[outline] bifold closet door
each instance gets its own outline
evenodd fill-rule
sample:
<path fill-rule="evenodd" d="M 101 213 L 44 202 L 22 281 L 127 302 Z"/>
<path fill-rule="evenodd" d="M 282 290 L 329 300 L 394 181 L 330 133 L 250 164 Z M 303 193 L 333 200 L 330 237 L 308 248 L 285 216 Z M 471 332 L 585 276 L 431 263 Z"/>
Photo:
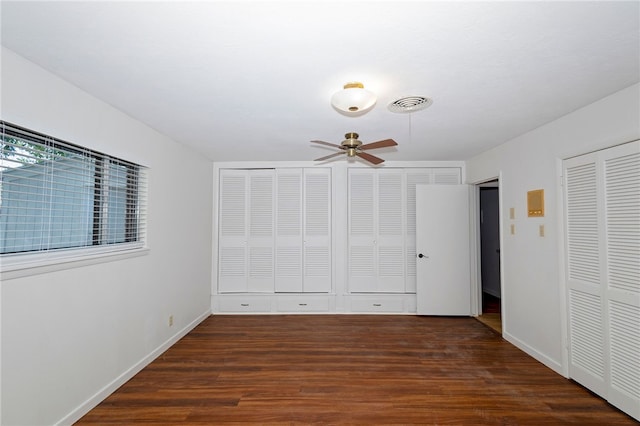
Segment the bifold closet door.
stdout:
<path fill-rule="evenodd" d="M 349 170 L 349 288 L 351 293 L 416 293 L 416 185 L 423 184 L 446 185 L 456 185 L 461 183 L 461 170 L 457 166 L 443 168 L 407 168 L 367 169 L 353 168 Z"/>
<path fill-rule="evenodd" d="M 274 170 L 221 170 L 220 175 L 219 220 L 219 260 L 218 289 L 220 293 L 239 292 L 274 292 Z"/>
<path fill-rule="evenodd" d="M 331 291 L 331 280 L 332 276 L 331 255 L 331 170 L 327 168 L 309 169 L 294 168 L 276 170 L 276 259 L 275 292 L 305 292 L 326 293 Z"/>
<path fill-rule="evenodd" d="M 352 169 L 349 174 L 349 288 L 352 293 L 374 293 L 378 292 L 395 293 L 404 293 L 406 260 L 405 250 L 404 225 L 406 202 L 404 196 L 403 171 L 399 169 L 380 170 Z"/>
<path fill-rule="evenodd" d="M 303 209 L 302 202 L 303 184 L 302 169 L 284 169 L 276 171 L 276 238 L 275 242 L 276 252 L 275 292 L 301 292 L 303 288 L 303 250 L 302 221 Z"/>
<path fill-rule="evenodd" d="M 332 221 L 331 170 L 326 168 L 304 169 L 303 218 L 303 267 L 304 273 L 303 292 L 328 293 L 332 288 L 332 256 L 331 245 Z"/>
<path fill-rule="evenodd" d="M 570 376 L 630 415 L 640 420 L 640 140 L 564 161 L 566 228 L 566 273 L 568 292 L 569 345 Z"/>

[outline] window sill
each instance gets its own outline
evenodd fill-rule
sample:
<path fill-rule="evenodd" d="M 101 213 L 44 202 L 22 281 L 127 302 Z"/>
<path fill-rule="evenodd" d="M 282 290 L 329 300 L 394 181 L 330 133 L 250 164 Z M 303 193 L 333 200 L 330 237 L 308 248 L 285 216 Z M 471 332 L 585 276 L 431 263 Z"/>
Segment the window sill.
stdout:
<path fill-rule="evenodd" d="M 112 248 L 108 249 L 103 248 L 95 249 L 83 249 L 65 251 L 36 254 L 27 254 L 12 256 L 0 257 L 0 281 L 4 281 L 8 280 L 87 266 L 97 264 L 117 261 L 147 255 L 150 249 L 146 247 L 138 247 L 124 248 L 120 247 L 116 249 Z"/>

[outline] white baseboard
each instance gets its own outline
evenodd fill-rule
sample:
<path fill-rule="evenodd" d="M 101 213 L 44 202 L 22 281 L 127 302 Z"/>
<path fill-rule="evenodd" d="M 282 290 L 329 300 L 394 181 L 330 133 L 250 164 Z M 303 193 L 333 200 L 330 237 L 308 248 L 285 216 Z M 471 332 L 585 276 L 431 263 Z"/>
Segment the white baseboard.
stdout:
<path fill-rule="evenodd" d="M 134 376 L 187 334 L 208 317 L 211 315 L 211 311 L 206 311 L 185 327 L 172 336 L 157 348 L 134 365 L 79 406 L 56 423 L 56 425 L 71 425 L 76 422 L 87 413 Z"/>
<path fill-rule="evenodd" d="M 507 332 L 503 330 L 503 338 L 529 355 L 562 376 L 566 377 L 563 373 L 562 365 L 557 361 L 550 358 L 544 354 L 538 351 L 533 348 Z"/>

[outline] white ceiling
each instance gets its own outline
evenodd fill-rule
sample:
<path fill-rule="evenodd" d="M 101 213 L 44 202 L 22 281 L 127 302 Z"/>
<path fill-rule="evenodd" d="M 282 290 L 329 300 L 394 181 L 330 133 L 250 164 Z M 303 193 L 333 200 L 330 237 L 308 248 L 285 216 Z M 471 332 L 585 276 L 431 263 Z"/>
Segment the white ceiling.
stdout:
<path fill-rule="evenodd" d="M 393 137 L 400 146 L 371 152 L 390 160 L 464 160 L 610 94 L 640 81 L 640 2 L 523 2 L 311 1 L 285 2 L 157 1 L 125 2 L 1 1 L 1 44 L 181 143 L 189 145 L 215 161 L 262 160 L 309 160 L 331 153 L 331 148 L 311 145 L 308 140 L 317 139 L 339 143 L 346 132 L 356 131 L 364 143 Z M 379 96 L 374 110 L 360 117 L 343 117 L 330 106 L 331 95 L 349 81 L 360 81 Z M 407 95 L 428 96 L 435 102 L 427 109 L 409 114 L 391 113 L 387 103 Z"/>

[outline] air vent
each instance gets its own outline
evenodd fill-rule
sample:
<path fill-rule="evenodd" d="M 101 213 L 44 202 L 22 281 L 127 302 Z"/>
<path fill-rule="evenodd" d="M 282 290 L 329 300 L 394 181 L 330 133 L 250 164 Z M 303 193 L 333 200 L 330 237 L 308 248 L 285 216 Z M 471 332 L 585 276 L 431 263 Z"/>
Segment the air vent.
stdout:
<path fill-rule="evenodd" d="M 433 100 L 429 98 L 421 96 L 408 96 L 396 100 L 392 102 L 388 105 L 388 109 L 392 112 L 397 113 L 408 113 L 417 111 L 425 109 L 430 106 L 433 102 Z"/>

